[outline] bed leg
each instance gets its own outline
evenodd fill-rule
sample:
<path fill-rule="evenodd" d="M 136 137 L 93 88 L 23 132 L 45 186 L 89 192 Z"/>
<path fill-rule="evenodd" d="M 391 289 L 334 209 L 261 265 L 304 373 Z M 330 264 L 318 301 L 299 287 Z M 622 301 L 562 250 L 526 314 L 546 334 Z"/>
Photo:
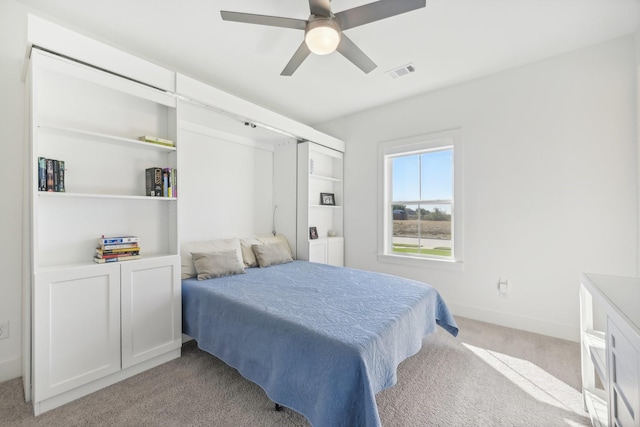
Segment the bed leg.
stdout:
<path fill-rule="evenodd" d="M 277 411 L 281 411 L 285 408 L 283 406 L 277 403 L 275 403 L 275 410 Z"/>

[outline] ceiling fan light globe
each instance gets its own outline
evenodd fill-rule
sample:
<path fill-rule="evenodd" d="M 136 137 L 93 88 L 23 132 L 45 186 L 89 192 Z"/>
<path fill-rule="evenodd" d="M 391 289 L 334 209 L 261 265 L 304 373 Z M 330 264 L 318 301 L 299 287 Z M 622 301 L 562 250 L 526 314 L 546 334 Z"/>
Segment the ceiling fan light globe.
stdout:
<path fill-rule="evenodd" d="M 305 33 L 305 41 L 310 51 L 319 55 L 325 55 L 334 52 L 340 42 L 341 37 L 340 32 L 335 23 L 329 20 L 319 20 L 317 21 L 311 22 Z"/>

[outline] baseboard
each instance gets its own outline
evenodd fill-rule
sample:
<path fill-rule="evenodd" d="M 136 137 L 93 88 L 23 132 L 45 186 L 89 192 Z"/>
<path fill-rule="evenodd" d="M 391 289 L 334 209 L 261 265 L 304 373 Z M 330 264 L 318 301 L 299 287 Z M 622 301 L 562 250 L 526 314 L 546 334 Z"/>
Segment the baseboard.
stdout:
<path fill-rule="evenodd" d="M 94 392 L 133 376 L 152 368 L 181 356 L 181 348 L 178 348 L 153 358 L 99 379 L 38 402 L 33 402 L 34 415 L 36 416 Z"/>
<path fill-rule="evenodd" d="M 447 303 L 448 307 L 454 315 L 511 328 L 576 342 L 580 341 L 579 327 L 574 327 L 567 325 L 519 316 L 463 305 L 452 303 Z"/>
<path fill-rule="evenodd" d="M 0 382 L 2 382 L 22 376 L 21 367 L 21 357 L 17 357 L 6 361 L 0 361 Z"/>

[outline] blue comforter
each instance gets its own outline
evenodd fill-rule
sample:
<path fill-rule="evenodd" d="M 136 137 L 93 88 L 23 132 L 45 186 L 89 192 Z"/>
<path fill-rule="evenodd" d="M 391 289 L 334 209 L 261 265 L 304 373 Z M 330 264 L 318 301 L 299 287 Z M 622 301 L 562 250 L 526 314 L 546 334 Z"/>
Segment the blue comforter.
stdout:
<path fill-rule="evenodd" d="M 434 332 L 437 324 L 456 336 L 458 328 L 444 301 L 435 289 L 423 283 L 384 274 L 300 261 L 264 268 L 248 268 L 244 274 L 202 281 L 192 279 L 182 280 L 183 316 L 183 331 L 196 340 L 200 348 L 218 357 L 239 371 L 243 376 L 261 386 L 273 401 L 300 412 L 315 426 L 381 426 L 374 395 L 395 384 L 397 364 L 420 350 L 424 336 Z"/>

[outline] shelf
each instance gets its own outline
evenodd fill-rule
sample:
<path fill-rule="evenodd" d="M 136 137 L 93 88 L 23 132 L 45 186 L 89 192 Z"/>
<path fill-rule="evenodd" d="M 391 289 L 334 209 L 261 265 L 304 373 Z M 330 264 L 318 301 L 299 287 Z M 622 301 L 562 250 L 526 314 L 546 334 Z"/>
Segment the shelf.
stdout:
<path fill-rule="evenodd" d="M 342 207 L 343 206 L 335 205 L 324 205 L 314 204 L 310 204 L 309 207 L 312 208 L 326 208 L 341 209 Z"/>
<path fill-rule="evenodd" d="M 343 236 L 328 236 L 324 237 L 319 237 L 315 239 L 308 239 L 309 243 L 318 242 L 325 242 L 334 239 L 343 239 Z"/>
<path fill-rule="evenodd" d="M 81 198 L 99 198 L 122 199 L 156 200 L 174 201 L 178 199 L 175 197 L 158 197 L 150 196 L 128 195 L 103 194 L 87 193 L 56 192 L 38 191 L 37 194 L 40 197 L 58 197 Z"/>
<path fill-rule="evenodd" d="M 143 254 L 140 259 L 105 263 L 97 263 L 93 261 L 80 262 L 76 263 L 42 266 L 35 269 L 35 274 L 49 273 L 59 271 L 67 271 L 76 269 L 89 267 L 98 268 L 111 265 L 120 265 L 126 263 L 134 263 L 152 259 L 158 259 L 179 256 L 176 254 Z"/>
<path fill-rule="evenodd" d="M 106 143 L 133 145 L 140 147 L 153 149 L 154 150 L 170 152 L 171 151 L 176 151 L 176 147 L 171 147 L 159 144 L 155 144 L 138 140 L 137 139 L 121 137 L 102 133 L 88 131 L 80 129 L 64 127 L 52 125 L 39 125 L 38 128 L 44 131 L 66 135 L 87 137 L 99 140 Z"/>
<path fill-rule="evenodd" d="M 336 182 L 342 182 L 342 179 L 330 177 L 328 176 L 313 174 L 309 174 L 310 179 L 311 178 L 329 181 Z"/>

